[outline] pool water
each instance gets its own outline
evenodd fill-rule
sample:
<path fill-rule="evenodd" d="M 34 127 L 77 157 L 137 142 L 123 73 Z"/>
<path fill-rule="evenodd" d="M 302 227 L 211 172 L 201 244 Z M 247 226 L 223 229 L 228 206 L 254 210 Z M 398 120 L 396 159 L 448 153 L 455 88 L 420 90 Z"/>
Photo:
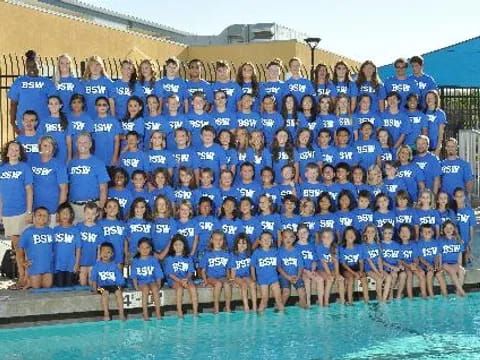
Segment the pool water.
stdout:
<path fill-rule="evenodd" d="M 480 293 L 473 293 L 464 299 L 454 297 L 425 300 L 419 299 L 396 301 L 389 304 L 372 303 L 368 305 L 359 302 L 350 307 L 334 304 L 329 308 L 314 308 L 310 310 L 302 310 L 296 307 L 288 307 L 284 314 L 276 313 L 271 309 L 260 315 L 237 312 L 229 314 L 201 314 L 199 319 L 188 315 L 182 320 L 169 316 L 160 321 L 154 320 L 147 322 L 138 320 L 69 324 L 5 330 L 0 331 L 0 359 L 37 359 L 41 360 L 84 359 L 201 359 L 415 359 L 480 359 Z"/>

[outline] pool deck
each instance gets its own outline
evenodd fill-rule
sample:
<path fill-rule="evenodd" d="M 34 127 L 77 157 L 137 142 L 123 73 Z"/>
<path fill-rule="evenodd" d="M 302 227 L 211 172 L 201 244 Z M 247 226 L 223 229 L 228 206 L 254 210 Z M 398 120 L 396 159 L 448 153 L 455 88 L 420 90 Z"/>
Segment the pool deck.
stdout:
<path fill-rule="evenodd" d="M 32 291 L 24 291 L 0 290 L 0 328 L 37 325 L 53 321 L 101 320 L 100 296 L 88 291 L 60 291 L 36 293 Z M 137 317 L 141 311 L 141 293 L 127 289 L 124 293 L 124 303 L 128 316 Z M 173 314 L 175 310 L 175 294 L 174 289 L 166 288 L 161 290 L 161 303 L 164 314 Z M 204 311 L 210 311 L 212 306 L 212 287 L 197 287 L 200 308 Z M 465 288 L 478 290 L 480 286 L 480 269 L 467 270 L 465 281 Z M 241 298 L 239 289 L 234 287 L 232 293 L 232 300 L 237 309 L 241 309 Z M 184 304 L 186 304 L 187 313 L 191 310 L 188 291 L 184 291 Z M 116 309 L 114 298 L 112 294 L 111 299 L 111 309 Z M 374 290 L 374 285 L 369 284 L 370 291 Z M 294 289 L 291 296 L 296 297 Z M 116 316 L 116 311 L 112 311 L 112 315 Z M 316 294 L 315 288 L 312 294 Z M 358 287 L 354 290 L 359 291 Z"/>

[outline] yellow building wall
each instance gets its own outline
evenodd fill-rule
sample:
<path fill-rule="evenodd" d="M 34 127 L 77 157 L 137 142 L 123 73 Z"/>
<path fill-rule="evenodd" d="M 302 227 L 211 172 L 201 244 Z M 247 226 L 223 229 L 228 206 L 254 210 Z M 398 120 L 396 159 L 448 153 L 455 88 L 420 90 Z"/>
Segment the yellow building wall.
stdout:
<path fill-rule="evenodd" d="M 186 46 L 161 40 L 151 37 L 125 31 L 117 30 L 85 21 L 76 20 L 66 16 L 61 16 L 26 7 L 0 1 L 0 52 L 5 53 L 10 53 L 22 55 L 29 49 L 35 49 L 40 56 L 55 57 L 63 53 L 67 53 L 78 58 L 85 58 L 94 54 L 100 56 L 121 59 L 129 57 L 135 60 L 146 57 L 163 60 L 172 55 L 178 56 L 181 52 L 185 50 Z"/>

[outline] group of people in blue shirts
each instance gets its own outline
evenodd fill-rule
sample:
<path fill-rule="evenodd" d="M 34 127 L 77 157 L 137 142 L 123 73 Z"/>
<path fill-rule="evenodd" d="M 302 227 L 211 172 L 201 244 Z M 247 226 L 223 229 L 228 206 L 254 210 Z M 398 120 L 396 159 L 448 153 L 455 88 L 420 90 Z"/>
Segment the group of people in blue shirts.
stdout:
<path fill-rule="evenodd" d="M 378 301 L 392 300 L 394 286 L 397 298 L 412 296 L 412 278 L 418 277 L 422 298 L 434 295 L 433 278 L 437 278 L 442 295 L 447 295 L 445 273 L 453 280 L 457 295 L 463 296 L 464 265 L 469 261 L 475 216 L 467 198 L 473 187 L 471 165 L 458 157 L 456 139 L 443 140 L 446 121 L 434 79 L 423 73 L 423 59 L 418 56 L 394 61 L 396 75 L 382 82 L 372 61 L 364 61 L 354 81 L 346 63 L 339 61 L 331 72 L 325 64 L 316 65 L 313 82 L 301 76 L 301 60 L 293 57 L 288 63 L 289 79 L 280 80 L 283 63 L 277 58 L 267 64 L 266 81 L 259 83 L 254 65 L 248 61 L 240 66 L 234 82 L 227 61 L 216 62 L 216 82 L 210 83 L 201 78 L 202 64 L 197 58 L 188 63 L 189 80 L 178 77 L 179 62 L 175 57 L 166 60 L 163 77 L 159 78 L 153 62 L 144 59 L 137 69 L 129 59 L 121 62 L 121 78 L 113 82 L 105 72 L 101 57 L 91 56 L 82 79 L 75 78 L 69 55 L 60 55 L 53 80 L 42 76 L 35 52 L 27 52 L 26 75 L 16 78 L 8 94 L 11 104 L 11 122 L 18 137 L 4 146 L 0 168 L 0 189 L 5 233 L 12 238 L 20 274 L 19 287 L 71 286 L 78 280 L 81 285 L 90 285 L 101 294 L 105 320 L 110 318 L 107 296 L 114 292 L 123 319 L 122 288 L 128 285 L 143 292 L 144 319 L 148 319 L 147 294 L 153 293 L 156 316 L 161 317 L 159 291 L 165 282 L 176 290 L 178 315 L 183 317 L 183 289 L 190 293 L 194 314 L 199 313 L 195 283 L 213 287 L 214 312 L 220 311 L 220 295 L 224 291 L 225 311 L 231 311 L 231 286 L 239 286 L 244 310 L 264 311 L 271 290 L 278 310 L 283 310 L 294 286 L 302 308 L 311 306 L 312 289 L 316 289 L 318 305 L 328 306 L 333 283 L 337 285 L 340 303 L 353 304 L 353 287 L 359 279 L 364 301 L 369 302 L 368 279 L 374 279 Z M 262 300 L 257 303 L 258 284 Z M 414 74 L 405 74 L 410 64 Z M 440 160 L 443 144 L 446 155 Z"/>

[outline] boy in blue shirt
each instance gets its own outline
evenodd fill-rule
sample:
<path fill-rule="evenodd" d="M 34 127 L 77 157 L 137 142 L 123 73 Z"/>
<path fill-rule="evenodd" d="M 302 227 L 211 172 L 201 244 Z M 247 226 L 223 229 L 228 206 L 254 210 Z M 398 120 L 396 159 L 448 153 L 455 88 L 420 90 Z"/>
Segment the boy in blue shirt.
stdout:
<path fill-rule="evenodd" d="M 216 82 L 212 86 L 212 91 L 215 92 L 218 90 L 222 90 L 228 95 L 227 102 L 227 109 L 230 111 L 237 112 L 237 104 L 242 93 L 242 91 L 240 87 L 237 83 L 230 80 L 230 68 L 227 62 L 220 60 L 216 62 Z"/>
<path fill-rule="evenodd" d="M 91 276 L 93 291 L 101 295 L 101 306 L 104 313 L 104 321 L 111 321 L 109 310 L 109 297 L 110 293 L 114 293 L 119 314 L 119 319 L 125 320 L 123 305 L 123 291 L 124 281 L 123 276 L 116 264 L 112 260 L 114 253 L 114 248 L 112 244 L 108 242 L 101 243 L 99 254 L 100 260 L 96 262 L 92 269 Z"/>
<path fill-rule="evenodd" d="M 408 62 L 402 58 L 398 58 L 394 63 L 395 72 L 395 76 L 386 79 L 384 86 L 387 93 L 394 91 L 398 93 L 401 97 L 400 107 L 404 107 L 406 103 L 406 99 L 409 94 L 415 94 L 420 95 L 420 91 L 415 81 L 411 77 L 407 77 L 406 72 L 408 66 Z"/>
<path fill-rule="evenodd" d="M 203 63 L 198 59 L 191 59 L 188 64 L 188 72 L 191 79 L 186 81 L 185 108 L 186 114 L 189 110 L 189 103 L 191 100 L 191 98 L 195 92 L 202 92 L 205 96 L 207 103 L 206 110 L 208 111 L 213 102 L 213 94 L 212 89 L 210 83 L 201 78 L 201 74 L 203 67 Z"/>
<path fill-rule="evenodd" d="M 429 75 L 428 75 L 423 72 L 424 66 L 424 61 L 423 57 L 417 55 L 410 58 L 410 66 L 411 64 L 413 74 L 408 78 L 414 80 L 417 85 L 420 92 L 420 96 L 421 104 L 425 106 L 425 97 L 428 91 L 434 90 L 438 90 L 437 84 L 433 78 Z"/>
<path fill-rule="evenodd" d="M 201 168 L 209 168 L 213 170 L 214 176 L 215 184 L 218 184 L 219 177 L 221 169 L 226 169 L 226 157 L 225 150 L 218 144 L 214 143 L 215 135 L 215 129 L 210 125 L 205 125 L 201 130 L 201 142 L 203 143 L 196 148 L 196 153 L 198 157 L 198 162 L 195 167 Z"/>
<path fill-rule="evenodd" d="M 186 84 L 184 80 L 178 76 L 179 67 L 180 63 L 178 59 L 174 57 L 171 57 L 166 60 L 165 66 L 166 72 L 166 76 L 157 81 L 156 85 L 155 83 L 154 93 L 157 97 L 163 99 L 164 108 L 165 112 L 167 110 L 166 101 L 169 96 L 173 94 L 178 95 L 180 103 L 183 103 L 186 98 Z"/>

